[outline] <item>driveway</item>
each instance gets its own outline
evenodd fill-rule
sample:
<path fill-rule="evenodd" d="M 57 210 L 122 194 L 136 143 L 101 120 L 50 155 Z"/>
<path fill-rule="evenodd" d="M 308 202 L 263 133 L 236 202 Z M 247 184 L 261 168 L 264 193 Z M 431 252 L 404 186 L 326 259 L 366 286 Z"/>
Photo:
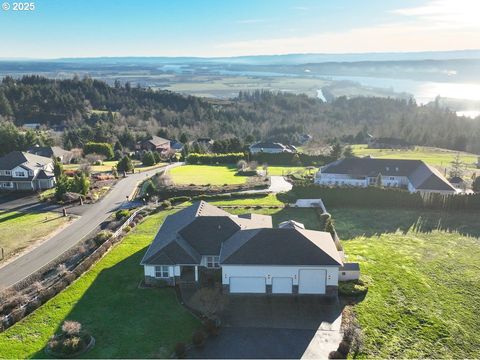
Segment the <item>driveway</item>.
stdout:
<path fill-rule="evenodd" d="M 222 327 L 220 334 L 216 337 L 208 339 L 204 349 L 192 349 L 188 355 L 192 358 L 303 358 L 327 359 L 330 352 L 337 349 L 342 337 L 340 330 L 341 318 L 341 308 L 337 301 L 329 301 L 315 297 L 297 297 L 229 296 L 228 302 L 221 315 Z"/>
<path fill-rule="evenodd" d="M 240 191 L 239 193 L 251 194 L 264 193 L 266 194 L 271 193 L 276 193 L 287 192 L 291 190 L 293 186 L 292 184 L 285 180 L 286 179 L 282 176 L 271 176 L 270 179 L 271 182 L 269 188 L 265 189 L 251 190 Z"/>
<path fill-rule="evenodd" d="M 0 288 L 4 287 L 8 287 L 20 281 L 49 263 L 86 237 L 91 232 L 95 229 L 103 222 L 114 212 L 121 207 L 127 205 L 126 197 L 131 196 L 138 183 L 143 180 L 154 175 L 164 168 L 158 168 L 140 173 L 132 174 L 121 180 L 114 186 L 106 196 L 97 203 L 80 207 L 83 215 L 69 226 L 48 240 L 42 243 L 28 252 L 0 268 Z M 178 163 L 168 166 L 171 167 L 182 165 Z"/>

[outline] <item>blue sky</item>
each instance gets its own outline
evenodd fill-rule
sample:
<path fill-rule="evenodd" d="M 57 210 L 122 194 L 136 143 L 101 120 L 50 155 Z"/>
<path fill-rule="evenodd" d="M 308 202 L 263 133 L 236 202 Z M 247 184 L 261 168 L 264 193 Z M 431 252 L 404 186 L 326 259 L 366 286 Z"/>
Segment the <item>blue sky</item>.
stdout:
<path fill-rule="evenodd" d="M 330 53 L 480 49 L 480 22 L 477 18 L 480 11 L 480 0 L 337 0 L 333 1 L 315 0 L 90 0 L 29 0 L 35 2 L 35 11 L 0 10 L 0 58 L 20 57 L 41 58 L 115 56 L 224 56 L 295 53 Z M 13 0 L 4 0 L 12 5 Z"/>

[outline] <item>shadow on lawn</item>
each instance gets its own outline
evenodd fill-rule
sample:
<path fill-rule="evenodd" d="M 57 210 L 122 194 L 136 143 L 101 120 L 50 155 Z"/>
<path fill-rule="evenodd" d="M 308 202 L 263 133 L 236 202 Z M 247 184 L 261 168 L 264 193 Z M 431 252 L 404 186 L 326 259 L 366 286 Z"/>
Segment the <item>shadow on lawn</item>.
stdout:
<path fill-rule="evenodd" d="M 96 338 L 96 346 L 82 357 L 87 358 L 144 358 L 149 357 L 164 358 L 169 357 L 175 343 L 189 338 L 194 330 L 198 325 L 198 321 L 179 304 L 174 289 L 139 289 L 138 286 L 143 277 L 143 269 L 139 264 L 146 247 L 131 256 L 100 272 L 93 282 L 85 291 L 68 315 L 57 326 L 55 333 L 59 332 L 63 321 L 72 320 L 80 322 L 85 330 Z M 43 349 L 32 355 L 33 358 L 48 358 Z M 73 290 L 72 299 L 65 299 L 66 302 L 75 301 L 75 295 L 77 290 Z M 86 280 L 81 278 L 73 286 L 79 286 L 78 282 Z M 66 291 L 72 291 L 69 287 Z"/>
<path fill-rule="evenodd" d="M 399 231 L 405 234 L 410 231 L 414 231 L 422 233 L 429 233 L 436 230 L 451 232 L 457 232 L 462 235 L 467 236 L 480 237 L 480 230 L 479 213 L 453 212 L 446 212 L 422 210 L 386 209 L 333 208 L 330 211 L 335 221 L 335 225 L 337 232 L 342 240 L 349 240 L 358 236 L 365 236 L 370 237 L 388 233 L 394 233 Z"/>

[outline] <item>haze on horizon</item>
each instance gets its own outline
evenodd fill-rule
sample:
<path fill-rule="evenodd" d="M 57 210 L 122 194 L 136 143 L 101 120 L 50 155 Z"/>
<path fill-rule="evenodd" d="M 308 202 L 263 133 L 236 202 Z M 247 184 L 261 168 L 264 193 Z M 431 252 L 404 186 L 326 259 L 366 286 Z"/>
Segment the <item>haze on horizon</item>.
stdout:
<path fill-rule="evenodd" d="M 66 0 L 36 0 L 35 11 L 26 12 L 0 11 L 0 30 L 3 35 L 0 50 L 0 58 L 56 58 L 140 56 L 185 56 L 218 57 L 304 53 L 349 53 L 442 51 L 480 49 L 480 23 L 477 18 L 480 11 L 480 0 L 421 0 L 367 1 L 343 0 L 332 2 L 321 2 L 313 0 L 266 0 L 262 1 L 248 0 L 239 1 L 203 0 L 181 1 L 123 0 L 84 1 Z"/>

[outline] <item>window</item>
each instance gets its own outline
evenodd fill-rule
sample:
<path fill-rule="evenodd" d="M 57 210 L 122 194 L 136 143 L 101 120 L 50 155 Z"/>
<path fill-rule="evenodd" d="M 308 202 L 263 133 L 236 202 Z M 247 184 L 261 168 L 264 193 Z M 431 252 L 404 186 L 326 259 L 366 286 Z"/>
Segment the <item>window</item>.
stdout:
<path fill-rule="evenodd" d="M 5 175 L 11 175 L 11 170 L 6 170 L 5 173 Z"/>
<path fill-rule="evenodd" d="M 395 177 L 390 177 L 390 181 L 391 179 L 392 181 L 395 180 Z"/>
<path fill-rule="evenodd" d="M 207 268 L 219 268 L 219 256 L 208 256 L 206 257 L 207 263 Z"/>
<path fill-rule="evenodd" d="M 25 174 L 25 172 L 21 171 L 15 171 L 15 176 L 19 177 L 23 177 L 27 176 Z"/>
<path fill-rule="evenodd" d="M 165 266 L 161 265 L 163 266 L 155 266 L 155 277 L 158 278 L 168 278 L 169 276 L 169 266 Z"/>
<path fill-rule="evenodd" d="M 346 272 L 342 272 L 342 275 L 346 275 Z"/>

